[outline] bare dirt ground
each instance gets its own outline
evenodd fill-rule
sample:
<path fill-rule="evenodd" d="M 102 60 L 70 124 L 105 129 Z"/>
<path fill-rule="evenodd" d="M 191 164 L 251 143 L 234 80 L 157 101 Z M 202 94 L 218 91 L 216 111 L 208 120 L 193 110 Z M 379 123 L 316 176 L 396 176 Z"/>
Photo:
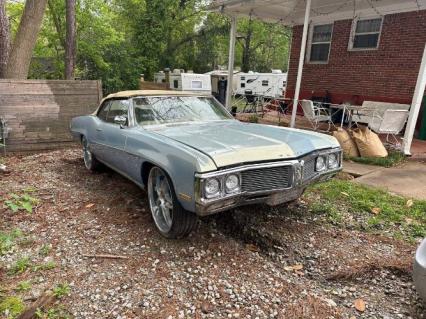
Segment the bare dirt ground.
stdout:
<path fill-rule="evenodd" d="M 61 283 L 68 283 L 70 294 L 51 307 L 61 307 L 72 318 L 424 318 L 423 309 L 416 295 L 411 278 L 411 264 L 416 245 L 354 230 L 339 228 L 329 224 L 318 215 L 311 214 L 303 200 L 288 207 L 270 208 L 266 206 L 245 207 L 201 220 L 196 231 L 186 240 L 169 240 L 162 238 L 155 230 L 147 205 L 146 194 L 135 185 L 108 169 L 94 175 L 84 168 L 80 150 L 70 149 L 37 154 L 6 157 L 9 174 L 0 176 L 0 233 L 20 228 L 26 238 L 0 258 L 0 285 L 6 295 L 18 295 L 29 305 L 46 291 Z M 1 203 L 13 193 L 20 194 L 31 186 L 31 196 L 41 200 L 31 214 L 23 211 L 15 213 Z M 27 256 L 32 266 L 19 273 L 11 274 L 15 261 Z M 122 255 L 128 259 L 93 258 L 84 256 L 97 254 Z M 28 291 L 20 291 L 15 288 L 22 281 L 32 282 Z M 33 266 L 45 264 L 50 261 L 57 265 L 51 269 L 38 269 Z"/>

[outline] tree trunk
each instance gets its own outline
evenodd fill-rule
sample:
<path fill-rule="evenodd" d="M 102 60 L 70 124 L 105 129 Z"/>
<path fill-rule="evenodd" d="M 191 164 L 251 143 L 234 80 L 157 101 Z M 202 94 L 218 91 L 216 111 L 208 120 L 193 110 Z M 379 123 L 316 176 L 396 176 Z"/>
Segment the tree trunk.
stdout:
<path fill-rule="evenodd" d="M 69 80 L 74 78 L 74 72 L 76 61 L 76 7 L 75 9 L 76 4 L 76 0 L 66 0 L 66 35 L 65 58 L 65 78 Z"/>
<path fill-rule="evenodd" d="M 10 44 L 9 22 L 6 14 L 6 10 L 5 6 L 6 0 L 0 0 L 0 78 L 3 78 L 5 73 L 6 68 L 9 54 Z"/>
<path fill-rule="evenodd" d="M 38 33 L 41 27 L 42 22 L 47 2 L 47 0 L 27 0 L 25 6 L 15 39 L 12 46 L 9 57 L 5 74 L 5 78 L 22 79 L 26 79 L 28 76 L 30 64 Z"/>
<path fill-rule="evenodd" d="M 241 65 L 242 72 L 246 73 L 250 71 L 251 65 L 251 42 L 253 31 L 252 22 L 253 24 L 252 18 L 250 15 L 248 26 L 247 34 L 245 38 L 244 37 L 244 42 L 242 58 L 242 67 Z"/>

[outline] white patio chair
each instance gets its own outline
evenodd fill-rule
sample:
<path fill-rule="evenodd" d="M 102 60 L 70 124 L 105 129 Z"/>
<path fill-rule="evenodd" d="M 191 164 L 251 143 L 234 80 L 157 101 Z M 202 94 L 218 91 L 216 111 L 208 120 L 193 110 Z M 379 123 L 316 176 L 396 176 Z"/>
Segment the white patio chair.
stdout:
<path fill-rule="evenodd" d="M 396 145 L 399 146 L 401 142 L 397 139 L 396 135 L 401 132 L 405 125 L 407 121 L 409 114 L 409 110 L 403 110 L 387 109 L 382 116 L 379 112 L 373 113 L 373 116 L 369 122 L 368 127 L 373 131 L 379 134 L 386 134 L 386 142 L 390 143 L 389 140 L 389 136 L 392 136 L 394 140 Z"/>
<path fill-rule="evenodd" d="M 333 125 L 332 118 L 328 109 L 318 105 L 316 105 L 310 100 L 301 100 L 300 102 L 304 113 L 304 117 L 309 121 L 312 126 L 314 130 L 317 130 L 320 124 L 325 122 L 328 123 L 328 127 L 327 132 L 330 131 L 331 125 Z"/>

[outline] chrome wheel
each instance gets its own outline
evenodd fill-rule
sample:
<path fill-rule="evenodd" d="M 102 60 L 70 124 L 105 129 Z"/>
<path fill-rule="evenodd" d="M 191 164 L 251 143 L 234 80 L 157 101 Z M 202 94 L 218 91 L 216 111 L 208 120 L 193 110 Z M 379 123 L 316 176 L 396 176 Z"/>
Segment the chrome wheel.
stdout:
<path fill-rule="evenodd" d="M 91 169 L 92 169 L 93 156 L 89 149 L 87 140 L 84 136 L 82 141 L 83 147 L 83 157 L 86 168 L 90 170 Z"/>
<path fill-rule="evenodd" d="M 167 233 L 171 230 L 173 221 L 173 200 L 171 187 L 169 183 L 168 179 L 166 175 L 161 169 L 157 167 L 153 167 L 150 172 L 148 180 L 148 195 L 151 212 L 155 223 L 158 229 L 163 233 Z"/>

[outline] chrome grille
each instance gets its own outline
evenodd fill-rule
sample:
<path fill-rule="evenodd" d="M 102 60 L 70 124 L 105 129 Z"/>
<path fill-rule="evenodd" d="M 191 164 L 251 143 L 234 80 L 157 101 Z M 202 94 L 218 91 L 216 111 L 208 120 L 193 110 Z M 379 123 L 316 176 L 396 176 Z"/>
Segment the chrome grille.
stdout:
<path fill-rule="evenodd" d="M 307 160 L 304 162 L 303 171 L 303 179 L 304 181 L 310 178 L 315 175 L 315 158 L 310 158 L 312 159 Z"/>
<path fill-rule="evenodd" d="M 280 189 L 289 188 L 291 185 L 292 166 L 280 166 L 278 167 L 274 167 L 254 169 L 241 172 L 242 182 L 242 192 L 249 192 L 268 191 L 276 189 Z"/>

